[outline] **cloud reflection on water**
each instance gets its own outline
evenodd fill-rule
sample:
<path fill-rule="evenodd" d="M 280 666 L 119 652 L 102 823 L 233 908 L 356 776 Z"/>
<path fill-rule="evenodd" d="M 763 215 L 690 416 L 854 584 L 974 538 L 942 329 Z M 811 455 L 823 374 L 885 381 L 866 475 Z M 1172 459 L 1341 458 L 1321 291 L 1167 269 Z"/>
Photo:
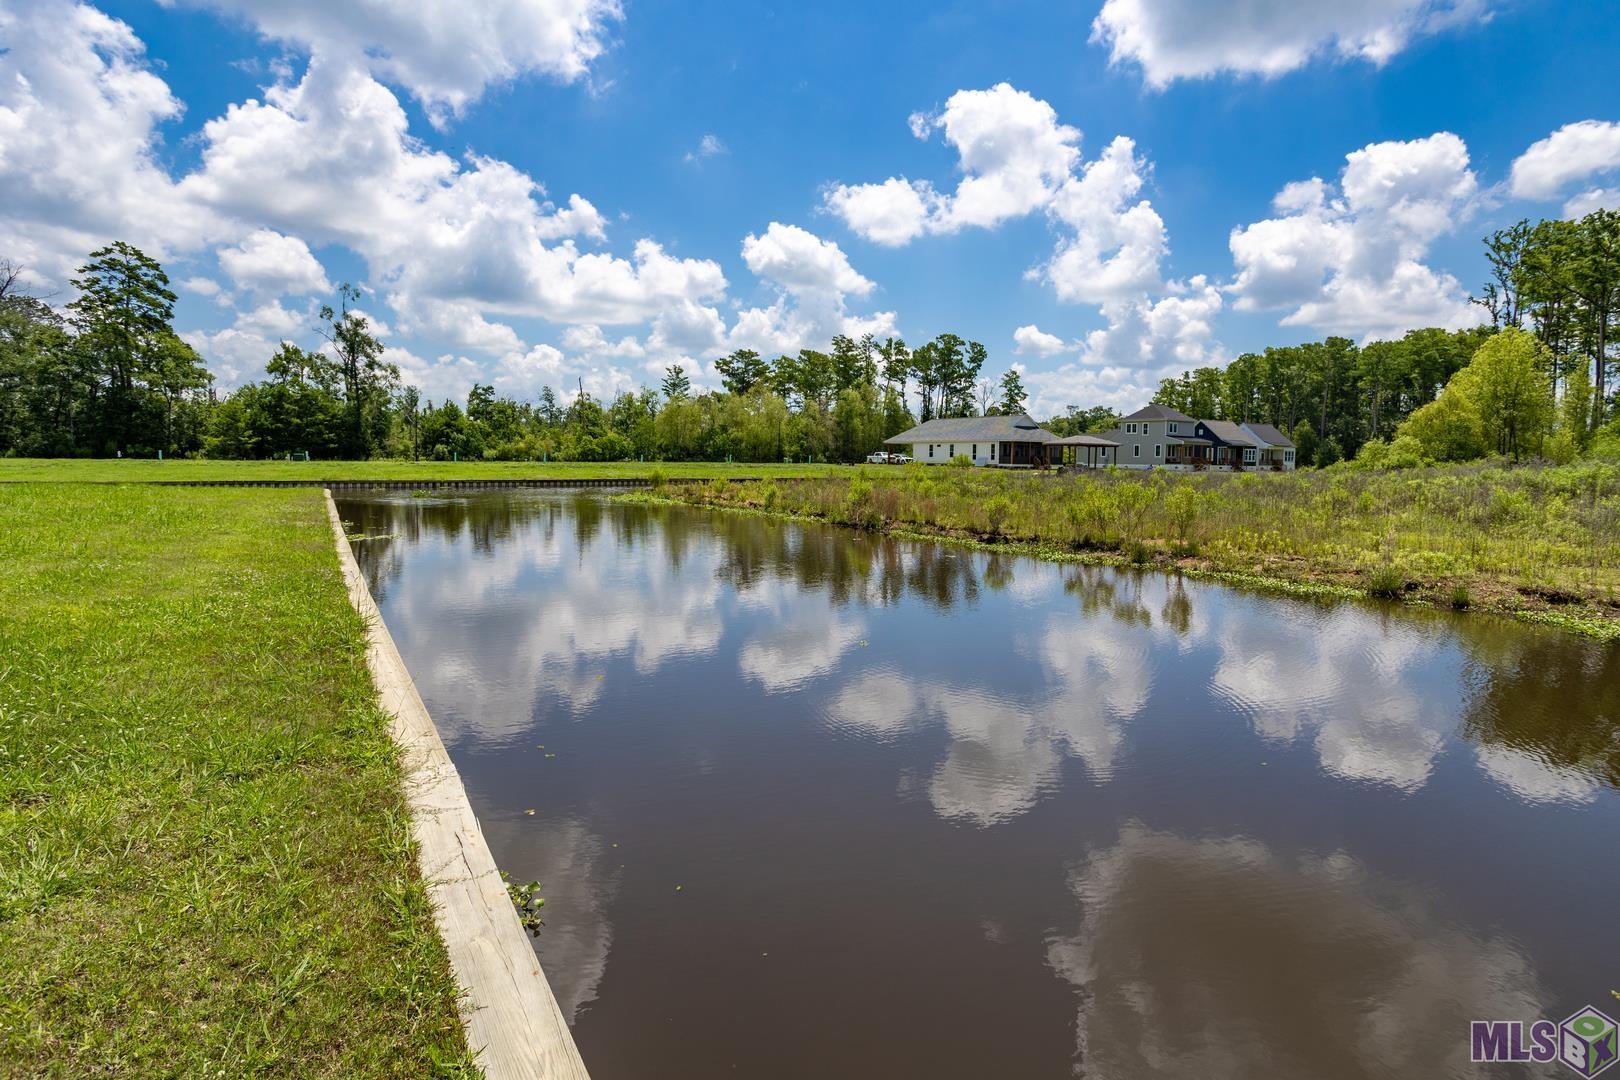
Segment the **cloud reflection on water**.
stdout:
<path fill-rule="evenodd" d="M 435 648 L 411 658 L 417 679 L 454 707 L 439 714 L 448 738 L 506 739 L 524 729 L 547 697 L 582 715 L 601 698 L 603 664 L 627 656 L 639 676 L 654 677 L 672 663 L 718 657 L 734 634 L 736 672 L 770 695 L 802 690 L 822 697 L 832 726 L 889 739 L 935 727 L 950 739 L 926 789 L 942 816 L 987 826 L 1025 813 L 1059 779 L 1064 758 L 1078 759 L 1091 781 L 1106 782 L 1129 755 L 1131 725 L 1166 709 L 1235 711 L 1267 742 L 1309 745 L 1325 775 L 1411 794 L 1423 788 L 1457 732 L 1484 741 L 1468 759 L 1501 790 L 1529 802 L 1580 804 L 1620 773 L 1615 690 L 1600 691 L 1597 710 L 1567 710 L 1558 698 L 1590 699 L 1614 664 L 1562 639 L 1549 654 L 1528 629 L 1388 613 L 1350 603 L 1329 607 L 1195 586 L 1162 575 L 1048 564 L 737 517 L 610 507 L 578 499 L 509 503 L 488 523 L 453 501 L 372 504 L 368 531 L 444 537 L 427 570 L 396 581 L 398 552 L 367 544 L 366 560 L 395 620 L 434 627 Z M 957 661 L 985 649 L 1005 651 L 1008 662 L 981 672 Z M 894 636 L 914 635 L 925 648 L 894 658 Z"/>
<path fill-rule="evenodd" d="M 1164 1077 L 1457 1077 L 1478 1075 L 1469 1061 L 1468 1022 L 1476 1018 L 1535 1018 L 1545 1014 L 1545 997 L 1529 961 L 1512 940 L 1479 935 L 1440 916 L 1426 898 L 1399 883 L 1381 880 L 1346 852 L 1287 858 L 1246 837 L 1192 838 L 1127 822 L 1116 845 L 1092 853 L 1072 872 L 1071 889 L 1080 910 L 1078 931 L 1053 940 L 1047 956 L 1054 971 L 1075 987 L 1079 1001 L 1075 1072 L 1101 1080 Z M 1555 1076 L 1556 1064 L 1530 1074 Z"/>

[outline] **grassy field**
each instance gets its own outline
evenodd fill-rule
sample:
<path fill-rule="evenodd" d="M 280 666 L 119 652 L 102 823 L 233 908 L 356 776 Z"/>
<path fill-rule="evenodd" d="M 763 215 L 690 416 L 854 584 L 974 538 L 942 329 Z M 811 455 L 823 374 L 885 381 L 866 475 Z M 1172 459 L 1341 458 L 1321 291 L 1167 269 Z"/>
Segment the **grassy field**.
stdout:
<path fill-rule="evenodd" d="M 845 467 L 822 465 L 739 464 L 696 462 L 535 463 L 531 462 L 416 462 L 395 460 L 286 462 L 282 461 L 62 459 L 0 458 L 0 481 L 71 482 L 145 482 L 165 480 L 390 480 L 646 478 L 658 473 L 673 478 L 768 477 L 821 476 L 833 471 L 855 471 Z"/>
<path fill-rule="evenodd" d="M 13 485 L 0 488 L 0 901 L 0 1072 L 8 1075 L 372 1077 L 466 1074 L 471 1065 L 455 1009 L 456 991 L 414 862 L 397 761 L 365 665 L 364 628 L 346 598 L 320 491 Z"/>
<path fill-rule="evenodd" d="M 1194 474 L 1099 472 L 1061 477 L 953 468 L 873 469 L 843 477 L 678 486 L 647 496 L 721 507 L 750 509 L 883 530 L 1021 547 L 1047 557 L 1156 566 L 1304 594 L 1363 595 L 1508 613 L 1606 638 L 1620 637 L 1620 465 L 1583 464 L 1560 467 L 1467 466 L 1396 472 L 1335 470 L 1288 473 Z"/>

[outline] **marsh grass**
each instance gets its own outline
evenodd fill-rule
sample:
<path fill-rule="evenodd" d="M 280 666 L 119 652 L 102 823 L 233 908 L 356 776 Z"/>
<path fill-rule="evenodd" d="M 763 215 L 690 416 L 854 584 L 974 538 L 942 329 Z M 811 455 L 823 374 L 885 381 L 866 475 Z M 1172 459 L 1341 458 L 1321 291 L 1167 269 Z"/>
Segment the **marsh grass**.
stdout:
<path fill-rule="evenodd" d="M 1365 571 L 1365 587 L 1368 595 L 1376 598 L 1389 599 L 1398 599 L 1403 595 L 1409 584 L 1407 577 L 1394 564 L 1384 563 Z"/>
<path fill-rule="evenodd" d="M 1620 634 L 1620 465 L 1587 463 L 1555 467 L 1515 467 L 1490 464 L 1392 472 L 1333 470 L 1270 474 L 1089 473 L 1057 476 L 969 469 L 890 468 L 866 473 L 860 498 L 851 503 L 849 480 L 839 475 L 771 481 L 768 498 L 752 483 L 671 486 L 669 497 L 705 506 L 766 509 L 786 515 L 928 535 L 1026 544 L 1036 553 L 1084 553 L 1244 580 L 1297 583 L 1332 592 L 1376 594 L 1453 607 L 1461 587 L 1473 608 L 1533 616 L 1601 636 Z"/>
<path fill-rule="evenodd" d="M 398 763 L 366 669 L 364 627 L 346 599 L 320 491 L 33 485 L 0 486 L 0 902 L 0 1068 L 11 1075 L 351 1077 L 465 1075 L 472 1068 L 456 1012 L 456 991 L 414 858 Z"/>

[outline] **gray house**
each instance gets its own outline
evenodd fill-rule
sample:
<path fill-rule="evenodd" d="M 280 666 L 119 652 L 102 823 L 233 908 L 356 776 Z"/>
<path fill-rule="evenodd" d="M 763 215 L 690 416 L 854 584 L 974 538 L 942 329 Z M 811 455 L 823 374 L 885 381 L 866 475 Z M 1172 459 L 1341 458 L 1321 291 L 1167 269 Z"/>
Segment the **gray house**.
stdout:
<path fill-rule="evenodd" d="M 1041 427 L 1028 414 L 932 419 L 884 441 L 890 452 L 908 453 L 916 462 L 943 464 L 960 455 L 981 466 L 1021 467 L 1042 466 L 1055 463 L 1060 459 L 1061 449 L 1052 445 L 1059 440 L 1053 433 Z"/>
<path fill-rule="evenodd" d="M 1210 447 L 1208 440 L 1196 437 L 1197 420 L 1168 406 L 1153 404 L 1123 418 L 1116 429 L 1102 434 L 1101 438 L 1118 444 L 1113 463 L 1121 468 L 1148 469 L 1158 467 L 1191 468 L 1195 461 L 1208 459 Z"/>
<path fill-rule="evenodd" d="M 1101 437 L 1119 444 L 1114 461 L 1120 468 L 1230 471 L 1247 469 L 1290 470 L 1295 469 L 1295 445 L 1271 425 L 1196 419 L 1170 407 L 1154 403 L 1122 419 L 1117 428 Z"/>
<path fill-rule="evenodd" d="M 1257 467 L 1271 470 L 1292 471 L 1296 466 L 1296 448 L 1292 441 L 1271 424 L 1246 423 L 1242 426 L 1257 442 Z"/>

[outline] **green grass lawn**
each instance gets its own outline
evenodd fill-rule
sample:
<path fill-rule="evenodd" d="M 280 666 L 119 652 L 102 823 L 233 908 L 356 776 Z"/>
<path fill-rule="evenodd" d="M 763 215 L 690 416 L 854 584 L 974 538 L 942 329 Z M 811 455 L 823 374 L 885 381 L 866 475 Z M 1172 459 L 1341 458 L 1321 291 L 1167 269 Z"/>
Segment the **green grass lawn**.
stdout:
<path fill-rule="evenodd" d="M 826 475 L 830 470 L 849 471 L 846 467 L 822 465 L 736 464 L 697 462 L 598 463 L 580 462 L 415 462 L 398 460 L 285 462 L 281 461 L 62 459 L 0 458 L 0 481 L 85 482 L 143 482 L 165 480 L 299 479 L 304 480 L 387 480 L 649 478 L 657 471 L 670 478 L 783 477 Z"/>
<path fill-rule="evenodd" d="M 455 1009 L 455 988 L 415 866 L 398 765 L 366 668 L 364 627 L 347 600 L 320 491 L 30 485 L 0 486 L 0 1056 L 0 1074 L 76 1076 L 426 1076 L 466 1072 L 470 1063 Z"/>

